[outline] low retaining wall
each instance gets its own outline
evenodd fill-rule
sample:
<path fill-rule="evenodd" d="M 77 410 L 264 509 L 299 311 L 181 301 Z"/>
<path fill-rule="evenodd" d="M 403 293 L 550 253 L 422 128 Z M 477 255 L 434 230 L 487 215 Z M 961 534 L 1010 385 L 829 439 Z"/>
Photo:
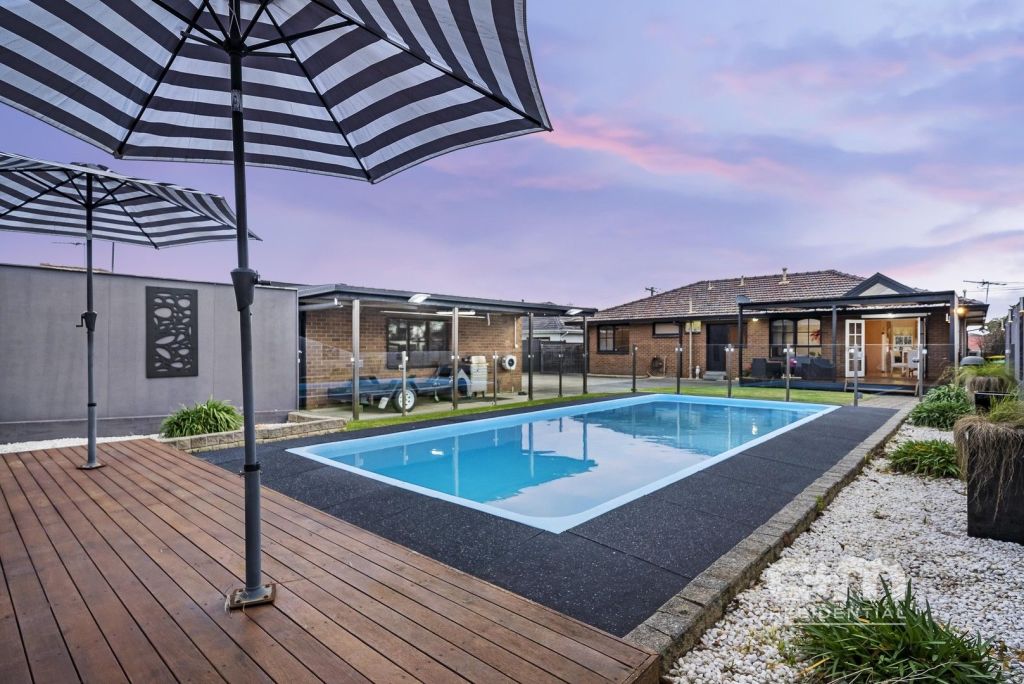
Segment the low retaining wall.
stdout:
<path fill-rule="evenodd" d="M 837 494 L 859 474 L 869 459 L 883 448 L 885 443 L 906 418 L 913 406 L 907 406 L 899 411 L 770 519 L 711 565 L 625 637 L 627 641 L 643 646 L 661 655 L 663 673 L 667 673 L 678 658 L 697 645 L 704 632 L 722 618 L 728 605 L 732 599 L 755 582 L 765 568 L 779 557 L 783 550 L 805 531 Z"/>
<path fill-rule="evenodd" d="M 341 418 L 331 418 L 315 420 L 303 419 L 299 422 L 293 422 L 290 415 L 289 422 L 280 424 L 258 425 L 256 431 L 257 443 L 264 443 L 296 438 L 322 435 L 341 431 L 345 429 L 348 420 Z M 242 430 L 175 438 L 161 438 L 157 440 L 180 450 L 192 453 L 244 446 L 244 435 Z"/>

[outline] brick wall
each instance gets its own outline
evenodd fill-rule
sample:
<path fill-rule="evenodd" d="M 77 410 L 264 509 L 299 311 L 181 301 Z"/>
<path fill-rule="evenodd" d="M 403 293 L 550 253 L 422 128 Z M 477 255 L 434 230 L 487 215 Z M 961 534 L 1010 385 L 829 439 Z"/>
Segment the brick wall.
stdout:
<path fill-rule="evenodd" d="M 675 377 L 677 362 L 675 350 L 679 343 L 676 338 L 653 337 L 653 325 L 649 322 L 636 322 L 628 325 L 630 346 L 637 345 L 637 371 L 639 376 L 648 375 L 652 358 L 659 357 L 664 361 L 665 375 Z M 928 351 L 927 378 L 929 382 L 936 382 L 950 363 L 949 328 L 943 312 L 936 311 L 926 318 L 926 338 Z M 770 350 L 769 323 L 767 317 L 745 318 L 746 337 L 743 352 L 743 371 L 750 372 L 753 358 L 769 358 Z M 589 326 L 590 373 L 628 376 L 631 372 L 631 354 L 598 353 L 597 348 L 598 323 Z M 688 335 L 683 336 L 683 377 L 687 377 L 690 365 L 706 369 L 707 353 L 707 322 L 705 321 L 701 333 L 693 335 L 693 359 L 690 363 Z M 835 355 L 838 379 L 845 378 L 846 340 L 846 320 L 860 317 L 840 314 L 837 318 L 837 347 Z M 821 320 L 821 356 L 830 362 L 833 357 L 831 323 L 831 313 L 808 315 Z M 734 353 L 729 360 L 729 371 L 735 378 L 738 355 Z M 735 340 L 735 325 L 731 325 L 730 340 Z"/>
<path fill-rule="evenodd" d="M 652 360 L 659 357 L 663 363 L 663 375 L 673 378 L 677 375 L 678 357 L 674 349 L 682 345 L 682 377 L 689 377 L 692 368 L 699 366 L 702 374 L 707 366 L 707 330 L 705 321 L 700 333 L 692 333 L 692 356 L 691 351 L 691 334 L 684 333 L 681 345 L 677 337 L 654 337 L 651 322 L 628 324 L 630 346 L 637 345 L 637 376 L 645 376 L 650 373 Z M 589 327 L 590 372 L 594 374 L 621 375 L 630 375 L 632 361 L 630 353 L 621 354 L 597 352 L 597 323 Z M 738 359 L 734 352 L 728 360 L 728 369 L 735 378 Z M 759 327 L 757 323 L 748 323 L 748 329 L 757 334 Z M 735 346 L 735 323 L 730 326 L 730 338 Z M 763 331 L 764 345 L 764 354 L 767 350 L 767 327 Z M 749 366 L 749 359 L 745 359 L 745 366 Z"/>
<path fill-rule="evenodd" d="M 306 362 L 306 383 L 316 383 L 351 380 L 352 376 L 352 309 L 343 308 L 305 312 Z M 488 391 L 491 383 L 492 353 L 520 355 L 521 351 L 516 345 L 518 330 L 516 316 L 491 314 L 489 322 L 486 316 L 459 319 L 459 356 L 484 355 L 488 360 Z M 401 318 L 363 307 L 360 318 L 360 353 L 363 363 L 361 375 L 371 375 L 381 378 L 401 377 L 400 370 L 387 367 L 386 346 L 386 332 L 387 318 Z M 499 392 L 518 392 L 522 387 L 521 374 L 521 360 L 514 371 L 499 371 Z M 308 396 L 307 403 L 308 408 L 315 408 L 326 404 L 324 397 Z M 410 368 L 409 373 L 422 376 L 434 374 L 435 367 L 422 368 Z"/>

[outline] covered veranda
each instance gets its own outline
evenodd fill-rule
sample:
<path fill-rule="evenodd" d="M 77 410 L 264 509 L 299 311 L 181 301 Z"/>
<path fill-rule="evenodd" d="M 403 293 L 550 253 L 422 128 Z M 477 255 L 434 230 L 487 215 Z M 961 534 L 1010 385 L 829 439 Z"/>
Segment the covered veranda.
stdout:
<path fill-rule="evenodd" d="M 483 298 L 333 284 L 299 289 L 300 372 L 299 401 L 302 410 L 355 419 L 377 414 L 444 412 L 464 407 L 535 399 L 535 385 L 528 354 L 533 335 L 533 321 L 538 317 L 579 316 L 585 329 L 596 309 L 557 304 Z M 582 391 L 587 392 L 587 362 L 583 360 Z"/>
<path fill-rule="evenodd" d="M 959 297 L 954 291 L 844 296 L 837 298 L 760 302 L 738 301 L 737 324 L 744 333 L 736 346 L 742 383 L 763 386 L 783 386 L 788 379 L 791 386 L 812 389 L 850 389 L 855 381 L 864 391 L 917 393 L 938 382 L 950 368 L 956 368 L 965 352 L 967 327 L 984 324 L 987 304 Z M 753 338 L 750 323 L 765 320 L 768 335 Z M 800 326 L 803 321 L 814 321 L 814 326 Z"/>

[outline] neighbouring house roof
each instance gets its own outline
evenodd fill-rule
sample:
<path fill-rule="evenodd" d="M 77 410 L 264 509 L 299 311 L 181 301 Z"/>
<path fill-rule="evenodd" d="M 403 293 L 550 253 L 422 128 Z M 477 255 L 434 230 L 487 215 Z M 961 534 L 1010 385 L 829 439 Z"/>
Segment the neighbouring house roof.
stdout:
<path fill-rule="evenodd" d="M 538 316 L 559 316 L 568 313 L 590 315 L 597 311 L 592 308 L 558 304 L 550 302 L 531 302 L 473 297 L 355 286 L 340 283 L 298 288 L 300 303 L 307 304 L 335 300 L 339 303 L 346 303 L 357 299 L 362 302 L 387 304 L 412 310 L 437 309 L 449 309 L 453 307 L 470 308 L 486 312 L 522 314 L 533 313 Z M 412 299 L 426 296 L 420 302 Z"/>
<path fill-rule="evenodd" d="M 535 317 L 533 325 L 535 336 L 566 334 L 567 333 L 582 333 L 582 320 L 576 317 L 554 316 Z M 522 333 L 524 340 L 528 336 L 527 323 L 524 317 L 522 328 Z"/>
<path fill-rule="evenodd" d="M 776 311 L 787 309 L 786 302 L 793 302 L 793 311 L 831 304 L 838 304 L 843 307 L 867 307 L 888 309 L 907 308 L 946 303 L 954 292 L 932 292 L 908 286 L 880 273 L 865 278 L 833 269 L 793 273 L 783 269 L 781 273 L 758 276 L 742 276 L 735 278 L 699 281 L 682 287 L 599 311 L 594 321 L 631 321 L 693 319 L 734 316 L 738 313 L 737 297 L 745 297 L 744 311 L 757 310 L 759 304 Z M 961 299 L 961 303 L 968 306 L 970 318 L 983 317 L 988 305 L 973 300 Z"/>
<path fill-rule="evenodd" d="M 599 311 L 593 320 L 641 320 L 680 317 L 684 318 L 735 315 L 737 311 L 736 297 L 744 294 L 753 302 L 842 297 L 868 279 L 836 270 L 823 270 L 797 273 L 782 273 L 714 280 L 703 280 L 651 296 Z"/>

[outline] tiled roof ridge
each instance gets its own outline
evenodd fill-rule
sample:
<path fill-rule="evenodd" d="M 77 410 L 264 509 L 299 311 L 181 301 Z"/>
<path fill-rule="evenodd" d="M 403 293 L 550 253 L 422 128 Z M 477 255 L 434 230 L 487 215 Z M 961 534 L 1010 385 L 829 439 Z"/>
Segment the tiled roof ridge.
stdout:
<path fill-rule="evenodd" d="M 781 278 L 784 273 L 780 272 L 760 275 L 743 275 L 726 278 L 710 279 L 704 279 L 691 282 L 685 285 L 644 297 L 642 297 L 615 305 L 601 310 L 601 314 L 644 301 L 663 299 L 669 295 L 677 294 L 704 284 L 720 283 L 744 280 L 771 278 L 776 277 Z M 819 269 L 809 271 L 787 272 L 788 277 L 824 274 L 834 274 L 840 276 L 863 281 L 868 278 L 834 269 Z"/>

